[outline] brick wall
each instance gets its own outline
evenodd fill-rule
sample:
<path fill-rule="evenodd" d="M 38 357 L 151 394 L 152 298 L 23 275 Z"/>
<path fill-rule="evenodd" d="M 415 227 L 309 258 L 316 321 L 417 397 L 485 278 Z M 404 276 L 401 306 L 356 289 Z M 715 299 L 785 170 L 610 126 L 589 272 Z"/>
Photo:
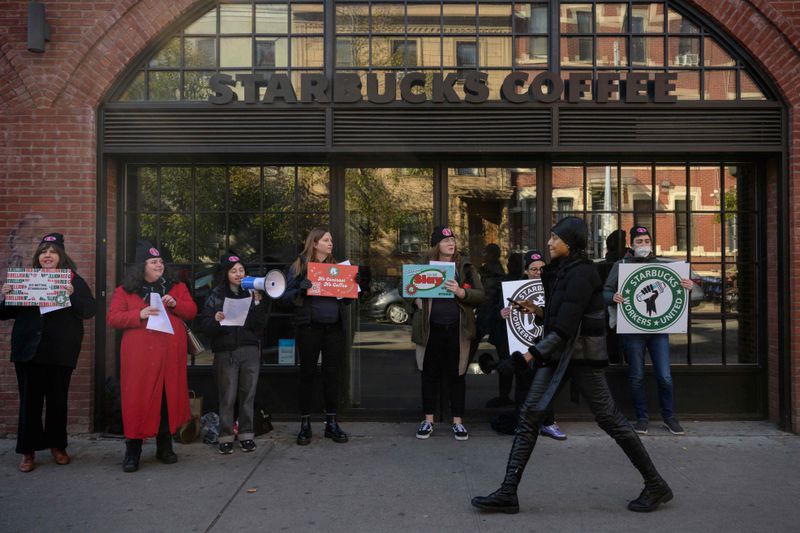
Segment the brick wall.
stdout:
<path fill-rule="evenodd" d="M 27 1 L 5 1 L 0 12 L 0 107 L 3 119 L 0 123 L 0 271 L 15 261 L 29 262 L 34 240 L 45 232 L 57 230 L 66 234 L 68 252 L 76 260 L 81 273 L 95 289 L 94 265 L 96 172 L 95 111 L 107 91 L 144 48 L 190 8 L 209 3 L 189 0 L 46 1 L 47 17 L 52 29 L 52 38 L 44 55 L 26 52 L 26 31 Z M 790 108 L 790 205 L 800 207 L 800 140 L 796 133 L 800 126 L 800 1 L 736 0 L 695 0 L 691 3 L 711 16 L 772 75 Z M 90 321 L 71 391 L 70 431 L 91 429 L 94 323 Z M 0 409 L 0 434 L 16 431 L 16 383 L 12 366 L 7 361 L 10 325 L 0 325 Z M 791 347 L 794 429 L 800 428 L 800 342 Z M 768 354 L 770 418 L 777 416 L 777 343 L 771 334 Z M 771 250 L 788 245 L 790 250 L 800 250 L 797 207 L 791 212 L 789 243 L 768 242 Z M 790 275 L 792 317 L 800 310 L 800 278 Z M 800 252 L 793 252 L 792 271 L 800 268 Z M 772 202 L 777 201 L 774 178 L 768 185 Z M 800 321 L 793 319 L 793 336 L 800 339 Z M 777 295 L 777 286 L 769 285 L 770 296 Z M 108 209 L 113 217 L 115 202 L 111 201 Z M 778 220 L 767 221 L 773 230 Z M 774 263 L 767 264 L 773 273 Z"/>

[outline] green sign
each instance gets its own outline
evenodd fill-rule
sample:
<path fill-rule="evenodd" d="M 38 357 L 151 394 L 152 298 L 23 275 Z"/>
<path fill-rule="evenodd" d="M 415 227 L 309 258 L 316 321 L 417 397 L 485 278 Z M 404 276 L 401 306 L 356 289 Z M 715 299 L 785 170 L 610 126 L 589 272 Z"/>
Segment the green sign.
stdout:
<path fill-rule="evenodd" d="M 689 265 L 683 261 L 675 263 L 624 263 L 620 264 L 619 277 L 620 281 L 618 291 L 623 296 L 623 303 L 617 305 L 617 333 L 685 333 L 687 329 L 689 298 L 688 291 L 681 286 L 681 278 L 689 278 Z"/>

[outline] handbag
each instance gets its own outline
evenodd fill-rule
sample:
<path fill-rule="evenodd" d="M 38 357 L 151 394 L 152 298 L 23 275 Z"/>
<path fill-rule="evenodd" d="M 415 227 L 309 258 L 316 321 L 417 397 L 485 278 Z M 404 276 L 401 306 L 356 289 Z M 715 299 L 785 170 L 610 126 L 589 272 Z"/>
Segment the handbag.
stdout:
<path fill-rule="evenodd" d="M 206 350 L 206 348 L 202 342 L 190 328 L 184 323 L 186 329 L 187 341 L 187 350 L 189 354 L 194 356 L 198 355 Z"/>
<path fill-rule="evenodd" d="M 201 420 L 203 401 L 203 396 L 197 396 L 193 390 L 189 390 L 189 403 L 191 416 L 186 422 L 179 427 L 175 435 L 177 441 L 184 444 L 189 444 L 199 437 L 201 429 Z"/>

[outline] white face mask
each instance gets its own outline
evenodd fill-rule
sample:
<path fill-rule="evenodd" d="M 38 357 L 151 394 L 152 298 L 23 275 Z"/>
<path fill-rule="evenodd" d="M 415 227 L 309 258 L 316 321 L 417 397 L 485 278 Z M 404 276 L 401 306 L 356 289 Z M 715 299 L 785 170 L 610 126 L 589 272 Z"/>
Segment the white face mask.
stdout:
<path fill-rule="evenodd" d="M 634 248 L 634 255 L 639 258 L 644 258 L 650 255 L 652 251 L 652 247 L 648 245 L 642 245 Z"/>

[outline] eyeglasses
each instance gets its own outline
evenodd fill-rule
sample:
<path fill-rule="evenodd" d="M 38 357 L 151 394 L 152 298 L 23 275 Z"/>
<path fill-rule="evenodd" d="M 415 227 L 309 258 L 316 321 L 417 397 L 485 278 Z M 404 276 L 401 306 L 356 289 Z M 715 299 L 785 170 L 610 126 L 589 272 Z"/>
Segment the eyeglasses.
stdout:
<path fill-rule="evenodd" d="M 527 270 L 530 272 L 541 272 L 541 268 L 539 267 L 529 267 Z"/>

